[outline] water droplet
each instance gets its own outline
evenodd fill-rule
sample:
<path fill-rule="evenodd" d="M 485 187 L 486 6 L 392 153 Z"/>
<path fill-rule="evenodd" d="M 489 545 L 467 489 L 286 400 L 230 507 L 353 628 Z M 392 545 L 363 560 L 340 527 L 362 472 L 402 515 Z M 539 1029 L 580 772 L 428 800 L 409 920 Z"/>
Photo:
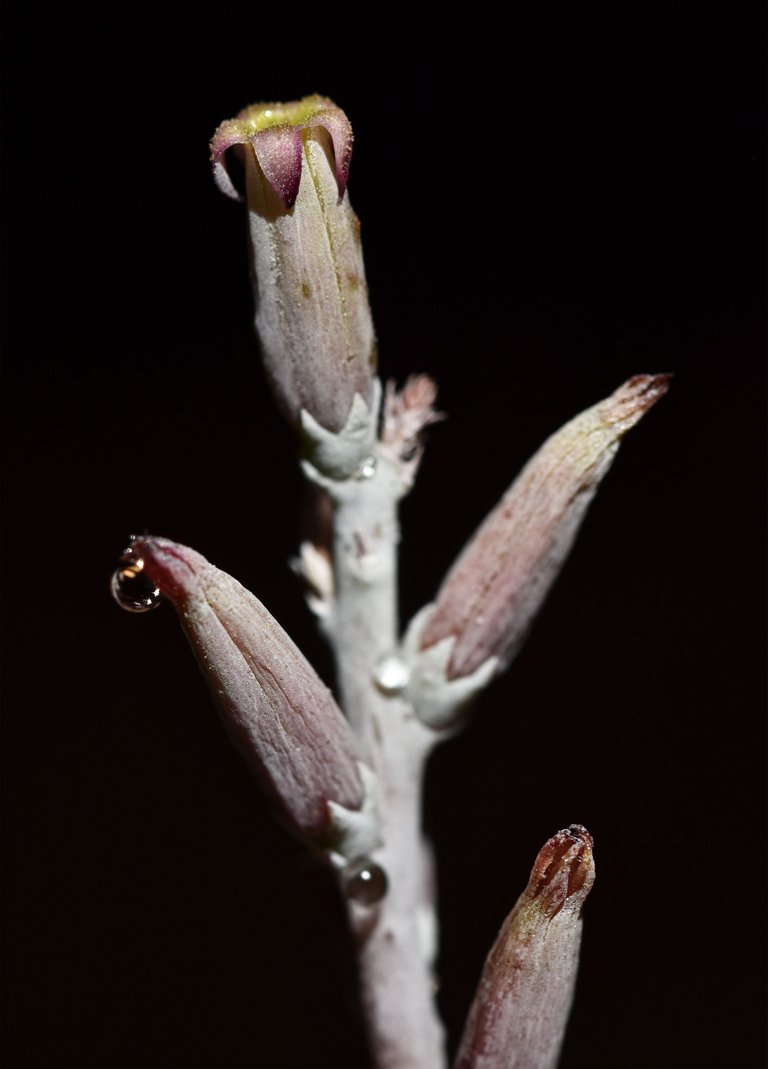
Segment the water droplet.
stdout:
<path fill-rule="evenodd" d="M 399 657 L 395 654 L 388 654 L 381 658 L 375 667 L 373 673 L 373 681 L 379 691 L 388 696 L 394 696 L 400 694 L 408 683 L 410 676 L 409 666 Z"/>
<path fill-rule="evenodd" d="M 376 474 L 376 459 L 374 456 L 370 456 L 364 460 L 357 471 L 356 476 L 359 479 L 370 479 Z"/>
<path fill-rule="evenodd" d="M 140 613 L 150 611 L 158 606 L 162 599 L 161 592 L 144 572 L 144 559 L 130 546 L 122 555 L 117 568 L 111 578 L 110 588 L 113 597 L 120 606 L 128 611 Z"/>
<path fill-rule="evenodd" d="M 345 893 L 350 899 L 363 906 L 370 906 L 375 904 L 383 898 L 388 889 L 388 880 L 384 869 L 369 858 L 358 858 L 349 863 L 344 870 L 343 876 Z"/>

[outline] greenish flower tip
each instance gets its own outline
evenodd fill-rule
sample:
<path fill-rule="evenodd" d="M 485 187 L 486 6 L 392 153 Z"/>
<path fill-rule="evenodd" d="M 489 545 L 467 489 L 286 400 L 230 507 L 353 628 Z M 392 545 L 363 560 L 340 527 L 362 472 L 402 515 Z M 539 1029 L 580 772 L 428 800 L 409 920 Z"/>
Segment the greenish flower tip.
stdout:
<path fill-rule="evenodd" d="M 302 140 L 318 129 L 325 130 L 332 143 L 339 200 L 343 198 L 347 182 L 352 152 L 353 135 L 351 125 L 343 111 L 327 98 L 312 94 L 300 100 L 286 103 L 261 103 L 248 106 L 235 117 L 220 124 L 211 141 L 211 157 L 216 185 L 227 195 L 236 200 L 243 200 L 244 196 L 237 190 L 228 171 L 226 153 L 233 147 L 250 144 L 267 181 L 289 210 L 297 199 L 302 171 Z"/>

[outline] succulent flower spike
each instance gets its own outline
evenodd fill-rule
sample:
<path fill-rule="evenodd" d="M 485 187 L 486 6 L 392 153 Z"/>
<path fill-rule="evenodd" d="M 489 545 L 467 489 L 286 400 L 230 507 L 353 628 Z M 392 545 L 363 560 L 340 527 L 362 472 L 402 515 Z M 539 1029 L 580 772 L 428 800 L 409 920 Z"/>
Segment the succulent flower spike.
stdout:
<path fill-rule="evenodd" d="M 227 168 L 227 153 L 235 148 L 244 162 L 256 308 L 255 324 L 261 343 L 266 372 L 277 401 L 287 418 L 308 439 L 309 457 L 328 477 L 348 478 L 371 452 L 378 400 L 375 378 L 376 350 L 359 234 L 360 225 L 345 193 L 352 149 L 352 130 L 346 115 L 328 99 L 314 95 L 289 104 L 256 104 L 219 126 L 210 145 L 216 183 L 226 193 L 240 200 Z"/>
<path fill-rule="evenodd" d="M 330 693 L 287 634 L 252 594 L 193 550 L 161 538 L 142 536 L 131 541 L 131 558 L 142 561 L 142 573 L 173 604 L 234 741 L 275 802 L 290 828 L 296 833 L 347 858 L 364 855 L 377 844 L 373 775 L 362 763 L 353 733 Z"/>
<path fill-rule="evenodd" d="M 573 825 L 548 840 L 537 857 L 528 884 L 502 928 L 488 955 L 453 1069 L 555 1069 L 572 1002 L 582 929 L 581 908 L 593 885 L 595 872 L 591 836 L 581 825 Z"/>
<path fill-rule="evenodd" d="M 609 468 L 624 436 L 666 391 L 670 375 L 639 375 L 628 380 L 610 397 L 577 416 L 545 442 L 469 542 L 441 586 L 435 603 L 422 610 L 412 621 L 404 644 L 412 662 L 411 695 L 423 720 L 437 728 L 450 723 L 460 705 L 479 687 L 510 664 L 565 560 L 599 484 Z"/>

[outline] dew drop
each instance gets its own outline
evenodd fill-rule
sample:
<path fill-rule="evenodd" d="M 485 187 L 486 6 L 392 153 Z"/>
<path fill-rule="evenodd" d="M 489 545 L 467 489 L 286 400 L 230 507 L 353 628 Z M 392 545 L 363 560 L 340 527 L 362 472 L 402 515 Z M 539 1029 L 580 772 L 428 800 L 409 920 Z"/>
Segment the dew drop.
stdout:
<path fill-rule="evenodd" d="M 360 905 L 367 906 L 374 905 L 382 899 L 388 890 L 388 880 L 384 869 L 370 858 L 359 858 L 350 862 L 344 870 L 343 877 L 345 892 L 348 898 Z"/>
<path fill-rule="evenodd" d="M 374 456 L 370 456 L 364 460 L 357 471 L 356 476 L 359 479 L 370 479 L 376 474 L 376 459 Z"/>
<path fill-rule="evenodd" d="M 117 568 L 111 578 L 110 588 L 114 600 L 125 610 L 138 613 L 147 612 L 157 607 L 162 599 L 161 592 L 144 572 L 144 561 L 133 548 L 129 547 L 122 555 Z"/>
<path fill-rule="evenodd" d="M 401 693 L 409 681 L 410 673 L 408 665 L 399 657 L 395 654 L 388 654 L 381 658 L 374 668 L 372 677 L 375 685 L 382 694 L 389 696 L 395 696 Z"/>

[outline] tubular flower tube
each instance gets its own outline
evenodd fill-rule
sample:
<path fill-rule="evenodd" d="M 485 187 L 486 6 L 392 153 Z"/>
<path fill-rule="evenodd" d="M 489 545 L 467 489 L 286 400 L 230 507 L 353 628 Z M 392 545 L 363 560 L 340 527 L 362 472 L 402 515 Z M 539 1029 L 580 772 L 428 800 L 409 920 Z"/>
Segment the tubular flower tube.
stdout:
<path fill-rule="evenodd" d="M 227 153 L 234 148 L 245 165 L 249 227 L 256 308 L 255 325 L 260 340 L 266 372 L 278 404 L 290 422 L 309 439 L 311 460 L 313 440 L 319 438 L 326 447 L 319 465 L 331 477 L 347 478 L 371 452 L 377 403 L 375 376 L 376 350 L 360 241 L 360 225 L 345 192 L 352 150 L 352 130 L 346 115 L 327 98 L 312 96 L 288 104 L 254 104 L 219 126 L 210 145 L 216 183 L 228 195 L 241 200 L 227 169 Z M 337 437 L 330 458 L 326 457 L 328 433 Z"/>
<path fill-rule="evenodd" d="M 442 584 L 434 605 L 422 611 L 411 626 L 411 645 L 416 644 L 416 676 L 419 658 L 441 649 L 445 680 L 449 683 L 471 675 L 493 660 L 494 671 L 502 671 L 513 659 L 568 554 L 591 501 L 616 454 L 622 438 L 667 390 L 669 375 L 639 375 L 627 381 L 613 395 L 574 418 L 544 443 L 471 539 Z"/>
<path fill-rule="evenodd" d="M 582 826 L 574 825 L 550 838 L 538 855 L 527 886 L 507 919 L 488 955 L 453 1069 L 555 1069 L 573 998 L 582 928 L 581 909 L 595 879 L 591 836 Z"/>
<path fill-rule="evenodd" d="M 356 741 L 349 726 L 330 693 L 288 635 L 252 594 L 193 550 L 162 538 L 144 536 L 133 539 L 129 553 L 143 562 L 143 572 L 173 604 L 232 738 L 271 796 L 291 831 L 346 856 L 349 849 L 355 857 L 376 844 L 375 820 L 370 805 L 372 775 L 361 762 Z"/>

